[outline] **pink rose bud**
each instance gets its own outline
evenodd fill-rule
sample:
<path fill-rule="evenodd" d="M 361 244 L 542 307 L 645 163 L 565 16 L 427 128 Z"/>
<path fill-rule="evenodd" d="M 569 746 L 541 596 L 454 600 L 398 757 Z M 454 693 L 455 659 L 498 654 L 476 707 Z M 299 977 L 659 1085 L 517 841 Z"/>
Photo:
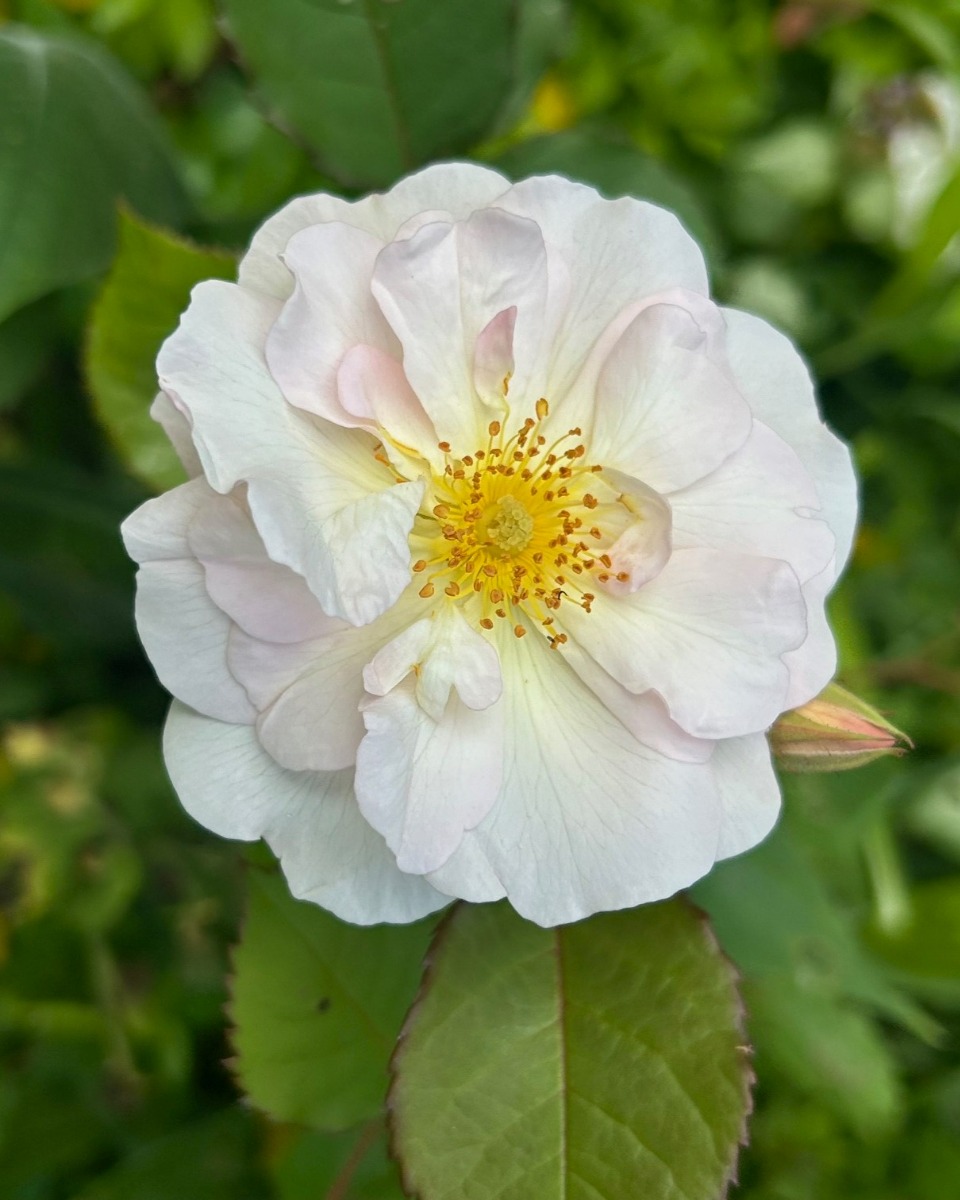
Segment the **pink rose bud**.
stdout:
<path fill-rule="evenodd" d="M 820 772 L 845 770 L 864 765 L 884 755 L 899 756 L 914 745 L 907 735 L 897 729 L 874 708 L 838 684 L 832 682 L 814 700 L 782 715 L 770 730 L 770 740 L 778 765 L 783 769 L 795 772 Z"/>

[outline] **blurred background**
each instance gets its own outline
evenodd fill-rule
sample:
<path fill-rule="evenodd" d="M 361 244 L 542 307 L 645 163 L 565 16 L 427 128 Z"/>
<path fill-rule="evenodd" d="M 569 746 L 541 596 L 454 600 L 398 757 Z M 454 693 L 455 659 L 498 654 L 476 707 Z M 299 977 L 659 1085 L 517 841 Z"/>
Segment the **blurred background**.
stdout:
<path fill-rule="evenodd" d="M 177 466 L 145 415 L 153 393 L 152 360 L 198 278 L 229 275 L 253 228 L 295 193 L 319 189 L 358 194 L 439 156 L 477 157 L 515 176 L 557 169 L 613 195 L 630 193 L 674 208 L 705 247 L 718 297 L 759 313 L 793 335 L 814 366 L 827 419 L 853 445 L 863 484 L 863 520 L 851 568 L 831 603 L 845 681 L 914 737 L 916 751 L 851 773 L 787 778 L 785 818 L 761 849 L 720 869 L 694 891 L 743 974 L 759 1079 L 754 1122 L 735 1194 L 747 1200 L 949 1200 L 960 1195 L 960 17 L 957 0 L 410 0 L 62 0 L 0 0 L 0 1194 L 6 1200 L 310 1200 L 343 1195 L 322 1183 L 343 1148 L 337 1140 L 268 1120 L 240 1102 L 228 1068 L 227 977 L 242 906 L 244 850 L 208 835 L 183 816 L 164 776 L 158 740 L 167 700 L 139 650 L 132 622 L 132 576 L 117 534 L 120 519 L 152 492 L 177 481 Z M 378 1158 L 356 1176 L 349 1197 L 386 1200 L 400 1196 L 389 1163 Z M 380 79 L 368 39 L 377 42 L 393 75 Z"/>

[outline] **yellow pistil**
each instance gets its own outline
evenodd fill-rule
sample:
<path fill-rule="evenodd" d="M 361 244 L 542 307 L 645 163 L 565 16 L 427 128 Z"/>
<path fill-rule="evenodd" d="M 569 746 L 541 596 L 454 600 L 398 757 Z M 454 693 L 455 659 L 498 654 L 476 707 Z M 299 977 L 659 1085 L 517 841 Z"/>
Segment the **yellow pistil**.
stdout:
<path fill-rule="evenodd" d="M 546 398 L 535 404 L 536 417 L 529 417 L 507 438 L 500 421 L 489 423 L 487 444 L 468 453 L 456 454 L 448 441 L 437 444 L 444 457 L 443 471 L 435 475 L 412 535 L 416 558 L 413 571 L 426 575 L 418 594 L 428 600 L 439 590 L 482 629 L 492 630 L 501 619 L 519 639 L 527 632 L 519 617 L 525 615 L 543 625 L 553 649 L 565 644 L 568 635 L 551 628 L 562 603 L 573 603 L 589 614 L 595 594 L 589 590 L 592 576 L 609 578 L 610 558 L 596 542 L 611 545 L 631 516 L 621 499 L 598 479 L 599 466 L 588 465 L 579 427 L 565 431 L 550 443 L 541 429 L 550 412 Z"/>

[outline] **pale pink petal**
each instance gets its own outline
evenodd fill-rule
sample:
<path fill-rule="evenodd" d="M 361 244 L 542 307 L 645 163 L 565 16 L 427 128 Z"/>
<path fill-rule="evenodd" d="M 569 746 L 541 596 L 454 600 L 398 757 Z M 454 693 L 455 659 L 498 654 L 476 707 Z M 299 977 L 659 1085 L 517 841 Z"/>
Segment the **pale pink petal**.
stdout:
<path fill-rule="evenodd" d="M 326 193 L 304 196 L 293 200 L 268 219 L 255 234 L 250 248 L 239 266 L 239 283 L 282 300 L 289 296 L 293 288 L 292 276 L 283 263 L 281 255 L 293 235 L 302 229 L 325 222 L 335 221 L 348 223 L 375 236 L 383 243 L 392 240 L 406 223 L 421 212 L 442 211 L 447 219 L 457 220 L 488 204 L 509 188 L 509 181 L 491 169 L 468 163 L 441 163 L 420 170 L 402 179 L 386 193 L 376 193 L 356 201 L 349 201 Z"/>
<path fill-rule="evenodd" d="M 629 595 L 635 593 L 662 570 L 670 556 L 672 544 L 672 516 L 670 506 L 664 498 L 638 480 L 616 470 L 604 470 L 600 477 L 619 494 L 620 502 L 635 518 L 616 539 L 607 552 L 611 561 L 610 579 L 598 586 L 612 595 Z"/>
<path fill-rule="evenodd" d="M 638 694 L 629 691 L 606 671 L 573 640 L 564 646 L 562 657 L 607 709 L 645 746 L 679 762 L 705 762 L 710 759 L 718 742 L 694 737 L 671 719 L 665 703 L 655 691 Z"/>
<path fill-rule="evenodd" d="M 202 467 L 192 441 L 192 430 L 186 414 L 178 407 L 174 398 L 162 391 L 157 394 L 150 408 L 150 415 L 154 421 L 160 424 L 174 448 L 189 478 L 195 478 L 202 473 Z"/>
<path fill-rule="evenodd" d="M 141 565 L 137 575 L 136 619 L 139 636 L 161 683 L 176 697 L 209 716 L 236 723 L 251 723 L 256 715 L 241 686 L 229 671 L 225 655 L 231 622 L 207 594 L 202 566 L 192 558 L 187 541 L 187 526 L 212 493 L 204 480 L 198 478 L 145 503 L 124 522 L 123 534 L 127 550 Z"/>
<path fill-rule="evenodd" d="M 541 358 L 547 285 L 545 247 L 537 224 L 488 208 L 457 224 L 440 223 L 425 225 L 413 237 L 389 244 L 379 255 L 372 286 L 381 308 L 403 346 L 403 363 L 406 376 L 432 420 L 439 437 L 469 454 L 485 441 L 488 421 L 502 410 L 484 405 L 474 389 L 473 370 L 476 342 L 491 320 L 508 307 L 518 309 L 513 340 L 514 374 L 510 393 L 524 397 L 534 388 L 531 409 L 538 395 L 530 378 Z"/>
<path fill-rule="evenodd" d="M 636 316 L 613 347 L 600 373 L 589 450 L 594 461 L 629 472 L 661 493 L 683 488 L 709 474 L 746 441 L 751 429 L 750 409 L 727 372 L 711 351 L 709 334 L 687 309 L 674 304 L 656 304 L 645 308 Z"/>
<path fill-rule="evenodd" d="M 776 822 L 781 806 L 780 787 L 773 768 L 767 737 L 760 733 L 718 742 L 711 764 L 715 773 L 722 807 L 718 860 L 732 857 L 756 846 L 768 835 Z"/>
<path fill-rule="evenodd" d="M 498 701 L 502 692 L 502 681 L 497 651 L 487 639 L 467 622 L 459 609 L 448 606 L 437 610 L 433 617 L 418 621 L 381 649 L 364 670 L 364 682 L 367 691 L 374 695 L 385 695 L 412 671 L 416 674 L 415 692 L 417 701 L 435 721 L 440 721 L 448 703 L 451 689 L 456 690 L 464 704 L 475 710 L 487 708 Z"/>
<path fill-rule="evenodd" d="M 243 689 L 229 671 L 226 659 L 226 647 L 231 625 L 229 619 L 213 602 L 206 591 L 203 568 L 195 561 L 185 560 L 145 563 L 138 572 L 135 612 L 138 633 L 159 680 L 170 693 L 204 714 L 225 721 L 250 724 L 256 715 Z"/>
<path fill-rule="evenodd" d="M 500 795 L 489 815 L 469 833 L 444 866 L 429 875 L 432 882 L 453 894 L 496 895 L 496 879 L 520 914 L 545 927 L 576 920 L 598 912 L 664 899 L 704 875 L 715 861 L 721 813 L 712 764 L 679 763 L 641 745 L 543 641 L 527 638 L 504 645 L 504 777 Z M 480 855 L 487 861 L 488 870 L 477 867 Z"/>
<path fill-rule="evenodd" d="M 684 288 L 706 295 L 708 284 L 702 252 L 673 214 L 648 202 L 627 198 L 607 202 L 593 189 L 556 175 L 523 180 L 497 199 L 497 206 L 536 221 L 542 230 L 550 254 L 550 271 L 557 295 L 565 297 L 550 332 L 552 359 L 545 393 L 560 413 L 562 402 L 580 372 L 595 341 L 618 314 L 630 304 L 671 288 Z"/>
<path fill-rule="evenodd" d="M 182 484 L 159 496 L 146 501 L 125 520 L 120 529 L 127 554 L 139 564 L 150 561 L 173 560 L 191 556 L 187 535 L 189 525 L 198 512 L 214 493 L 206 481 L 199 478 Z"/>
<path fill-rule="evenodd" d="M 513 345 L 518 310 L 515 305 L 496 313 L 479 333 L 475 344 L 473 366 L 473 382 L 477 393 L 487 405 L 495 407 L 502 403 L 507 394 L 515 368 Z"/>
<path fill-rule="evenodd" d="M 341 620 L 327 616 L 303 579 L 289 568 L 271 561 L 242 501 L 235 494 L 227 497 L 208 489 L 209 495 L 189 523 L 187 538 L 189 551 L 203 566 L 207 592 L 216 604 L 249 635 L 273 642 L 299 642 L 326 634 L 345 626 Z"/>
<path fill-rule="evenodd" d="M 729 360 L 739 386 L 748 401 L 755 416 L 786 441 L 796 453 L 814 481 L 819 498 L 820 515 L 827 521 L 836 539 L 836 573 L 841 570 L 849 554 L 857 517 L 857 486 L 849 449 L 823 424 L 818 411 L 813 383 L 804 361 L 790 340 L 760 318 L 732 309 L 724 309 Z"/>
<path fill-rule="evenodd" d="M 674 544 L 679 547 L 698 546 L 781 559 L 790 563 L 802 583 L 820 573 L 829 562 L 834 552 L 834 538 L 827 523 L 805 513 L 818 508 L 818 497 L 812 480 L 792 448 L 761 422 L 754 422 L 751 434 L 743 446 L 712 473 L 686 489 L 671 494 L 670 501 L 674 516 Z"/>
<path fill-rule="evenodd" d="M 374 347 L 361 344 L 353 347 L 344 355 L 337 372 L 337 386 L 343 407 L 354 414 L 371 413 L 382 438 L 384 431 L 391 441 L 402 449 L 420 455 L 437 468 L 442 461 L 437 449 L 437 434 L 429 418 L 409 384 L 400 363 L 385 352 Z"/>
<path fill-rule="evenodd" d="M 632 597 L 598 596 L 589 615 L 573 605 L 562 609 L 563 624 L 602 667 L 629 690 L 639 694 L 653 689 L 663 697 L 672 719 L 694 736 L 714 739 L 765 730 L 783 710 L 790 676 L 781 656 L 799 646 L 807 636 L 806 613 L 799 582 L 789 566 L 779 561 L 707 550 L 677 549 L 659 575 Z"/>
<path fill-rule="evenodd" d="M 248 505 L 269 556 L 303 576 L 327 613 L 358 625 L 371 621 L 392 605 L 411 579 L 407 538 L 423 493 L 423 482 L 396 484 L 392 472 L 375 459 L 376 440 L 365 433 L 318 422 L 286 403 L 266 368 L 262 347 L 277 312 L 277 303 L 217 280 L 199 286 L 177 332 L 165 342 L 157 362 L 162 384 L 173 389 L 193 421 L 194 439 L 207 478 L 217 491 L 228 492 L 239 482 L 246 481 Z"/>
<path fill-rule="evenodd" d="M 283 770 L 263 751 L 252 728 L 221 724 L 174 702 L 164 732 L 164 754 L 170 777 L 185 809 L 199 822 L 221 836 L 250 841 L 263 836 L 277 853 L 293 894 L 324 906 L 344 920 L 359 924 L 413 921 L 450 902 L 418 876 L 401 874 L 384 841 L 361 816 L 352 792 L 352 772 L 300 773 Z"/>
<path fill-rule="evenodd" d="M 358 629 L 346 625 L 319 638 L 295 644 L 279 645 L 261 641 L 233 630 L 226 655 L 232 673 L 242 684 L 259 713 L 257 728 L 264 747 L 282 765 L 294 770 L 336 770 L 353 764 L 364 727 L 358 708 L 364 695 L 362 668 L 382 645 L 411 619 L 403 602 L 379 620 Z"/>
<path fill-rule="evenodd" d="M 265 354 L 271 372 L 287 401 L 337 424 L 347 426 L 373 426 L 374 412 L 347 410 L 338 394 L 337 373 L 345 353 L 356 344 L 371 345 L 398 359 L 401 349 L 370 292 L 370 280 L 382 242 L 368 233 L 340 221 L 310 226 L 293 236 L 283 253 L 283 260 L 294 274 L 296 288 L 267 335 Z"/>
<path fill-rule="evenodd" d="M 459 845 L 465 831 L 475 826 L 488 813 L 499 791 L 503 767 L 503 723 L 501 706 L 495 705 L 479 711 L 467 706 L 457 694 L 451 696 L 438 721 L 428 714 L 417 699 L 414 681 L 409 680 L 381 697 L 369 697 L 362 706 L 367 733 L 357 754 L 356 793 L 361 812 L 384 837 L 396 856 L 400 870 L 422 874 L 439 868 Z"/>
<path fill-rule="evenodd" d="M 796 708 L 817 696 L 832 679 L 837 669 L 837 650 L 835 640 L 829 624 L 824 603 L 837 577 L 836 563 L 832 558 L 822 572 L 803 585 L 803 594 L 807 609 L 808 636 L 802 645 L 784 655 L 784 661 L 790 673 L 790 683 L 784 703 L 784 710 Z"/>

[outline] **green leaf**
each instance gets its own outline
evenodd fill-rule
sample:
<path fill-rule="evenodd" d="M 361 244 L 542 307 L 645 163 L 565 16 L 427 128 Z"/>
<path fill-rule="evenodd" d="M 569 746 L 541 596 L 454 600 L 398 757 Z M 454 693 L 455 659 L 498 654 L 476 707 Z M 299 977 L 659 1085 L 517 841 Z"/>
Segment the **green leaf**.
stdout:
<path fill-rule="evenodd" d="M 499 114 L 493 134 L 508 134 L 516 123 L 522 118 L 538 84 L 550 64 L 558 58 L 569 40 L 571 17 L 566 0 L 518 0 L 517 23 L 514 51 L 515 64 L 514 85 Z"/>
<path fill-rule="evenodd" d="M 56 346 L 60 330 L 55 301 L 48 297 L 18 311 L 0 324 L 0 413 L 15 406 L 21 397 L 36 381 Z"/>
<path fill-rule="evenodd" d="M 879 963 L 873 960 L 858 941 L 854 924 L 833 900 L 811 862 L 783 826 L 751 854 L 721 863 L 693 889 L 693 896 L 709 913 L 722 946 L 749 979 L 790 975 L 811 992 L 852 1000 L 899 1022 L 921 1037 L 936 1036 L 929 1019 L 890 983 Z"/>
<path fill-rule="evenodd" d="M 876 928 L 871 931 L 871 943 L 882 956 L 900 971 L 923 978 L 953 984 L 953 995 L 960 994 L 960 876 L 954 875 L 919 885 L 911 891 L 909 915 L 902 927 L 894 931 L 882 931 Z"/>
<path fill-rule="evenodd" d="M 343 1129 L 378 1114 L 387 1088 L 387 1066 L 406 1010 L 414 995 L 433 923 L 363 928 L 346 924 L 314 905 L 292 899 L 281 876 L 250 871 L 248 920 L 234 958 L 235 974 L 231 1009 L 237 1076 L 253 1102 L 276 1118 L 332 1130 Z"/>
<path fill-rule="evenodd" d="M 920 235 L 899 269 L 874 301 L 869 316 L 871 323 L 878 323 L 902 316 L 914 305 L 923 300 L 932 275 L 942 255 L 960 228 L 960 166 L 953 172 L 926 216 Z"/>
<path fill-rule="evenodd" d="M 497 1196 L 503 1200 L 592 1200 L 598 1196 L 715 1200 L 732 1176 L 749 1106 L 750 1075 L 734 972 L 720 953 L 704 918 L 683 901 L 675 900 L 548 930 L 523 921 L 506 905 L 456 907 L 437 933 L 421 995 L 409 1018 L 395 1059 L 391 1103 L 393 1142 L 408 1190 L 423 1200 Z"/>
<path fill-rule="evenodd" d="M 276 1200 L 318 1200 L 322 1197 L 339 1197 L 343 1200 L 403 1200 L 396 1164 L 389 1159 L 383 1122 L 379 1120 L 341 1134 L 327 1134 L 312 1130 L 304 1130 L 275 1166 L 273 1171 L 276 1187 Z"/>
<path fill-rule="evenodd" d="M 162 126 L 133 82 L 110 56 L 95 44 L 10 25 L 0 32 L 0 319 L 55 288 L 87 278 L 109 265 L 115 242 L 115 207 L 119 196 L 150 218 L 177 224 L 185 212 L 185 199 L 171 166 Z"/>
<path fill-rule="evenodd" d="M 646 155 L 628 144 L 580 129 L 528 140 L 512 147 L 497 159 L 494 165 L 515 179 L 534 174 L 557 172 L 594 186 L 609 198 L 630 195 L 665 207 L 677 214 L 692 234 L 700 243 L 712 263 L 720 258 L 719 239 L 711 219 L 690 187 L 661 162 Z"/>
<path fill-rule="evenodd" d="M 254 1146 L 250 1116 L 237 1109 L 227 1109 L 142 1146 L 76 1195 L 75 1200 L 167 1200 L 179 1196 L 197 1200 L 253 1200 L 262 1193 L 252 1187 Z"/>
<path fill-rule="evenodd" d="M 911 833 L 935 846 L 939 851 L 956 861 L 960 861 L 960 762 L 955 759 L 948 761 L 910 803 L 904 815 L 904 823 Z M 954 419 L 960 432 L 960 414 L 954 413 Z"/>
<path fill-rule="evenodd" d="M 882 1040 L 873 1012 L 893 1019 L 931 1043 L 937 1039 L 939 1028 L 915 1003 L 892 984 L 882 966 L 868 955 L 857 937 L 854 924 L 832 898 L 808 856 L 801 851 L 787 826 L 782 826 L 769 840 L 748 855 L 720 864 L 692 892 L 710 914 L 722 946 L 743 971 L 745 995 L 761 1080 L 766 1066 L 772 1066 L 796 1088 L 836 1114 L 849 1127 L 862 1135 L 888 1132 L 900 1115 L 902 1099 L 892 1055 Z"/>
<path fill-rule="evenodd" d="M 211 277 L 225 279 L 235 276 L 236 260 L 225 252 L 194 246 L 121 211 L 117 257 L 92 312 L 85 362 L 86 379 L 99 418 L 125 463 L 140 477 L 160 491 L 183 481 L 185 473 L 162 428 L 149 417 L 149 408 L 157 390 L 155 360 L 162 341 L 172 332 L 188 302 L 192 285 Z"/>
<path fill-rule="evenodd" d="M 511 83 L 515 0 L 343 0 L 223 0 L 231 35 L 264 96 L 282 123 L 291 127 L 315 149 L 321 167 L 345 183 L 364 186 L 389 184 L 397 175 L 435 157 L 463 152 L 489 128 Z"/>
<path fill-rule="evenodd" d="M 832 1112 L 861 1136 L 872 1137 L 891 1132 L 901 1115 L 903 1098 L 894 1060 L 875 1023 L 863 1013 L 828 996 L 800 987 L 792 977 L 768 977 L 756 983 L 744 983 L 744 997 L 750 1016 L 750 1027 L 757 1049 L 757 1069 L 760 1080 L 769 1081 L 774 1070 Z"/>

